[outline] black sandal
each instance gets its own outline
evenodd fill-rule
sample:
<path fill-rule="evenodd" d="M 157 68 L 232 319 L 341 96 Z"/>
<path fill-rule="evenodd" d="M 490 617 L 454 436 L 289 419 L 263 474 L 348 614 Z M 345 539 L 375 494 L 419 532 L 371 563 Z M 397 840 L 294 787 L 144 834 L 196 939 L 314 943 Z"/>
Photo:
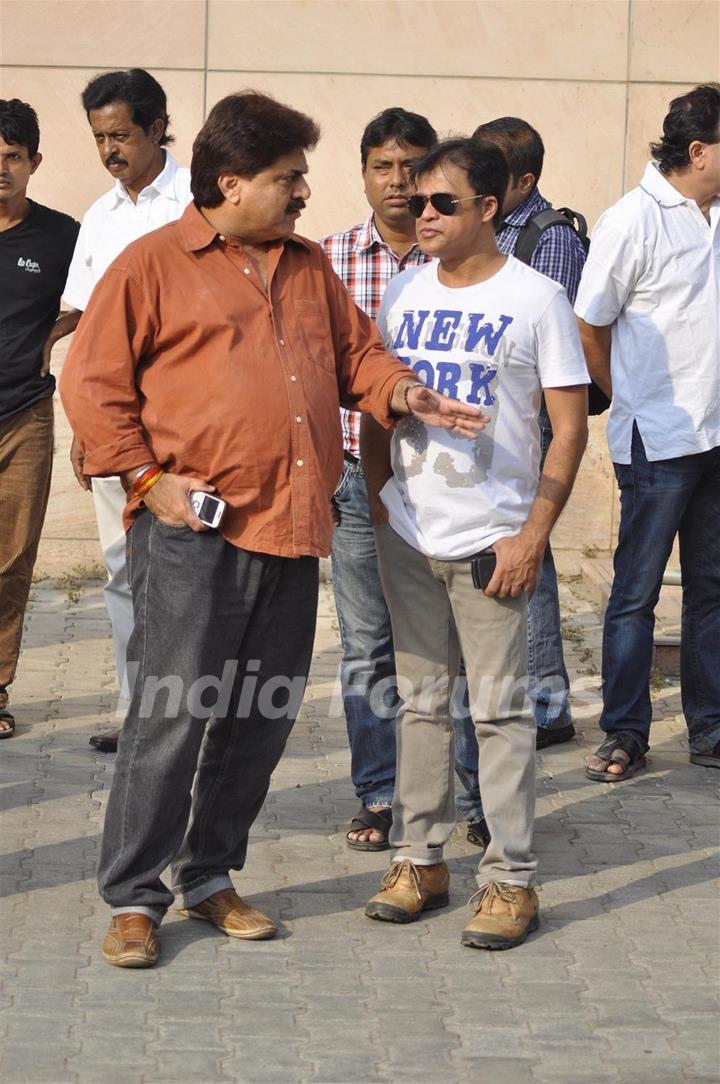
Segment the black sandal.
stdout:
<path fill-rule="evenodd" d="M 349 832 L 354 832 L 371 829 L 384 835 L 384 840 L 379 842 L 373 842 L 362 840 L 353 840 L 349 838 L 349 833 L 346 836 L 346 842 L 350 848 L 363 851 L 381 851 L 389 849 L 388 835 L 392 822 L 392 812 L 390 808 L 374 811 L 362 806 L 357 816 L 352 820 Z"/>
<path fill-rule="evenodd" d="M 0 740 L 13 737 L 15 733 L 16 722 L 14 717 L 10 711 L 3 707 L 0 711 L 0 722 L 7 724 L 7 728 L 0 729 Z"/>
<path fill-rule="evenodd" d="M 588 778 L 595 781 L 612 782 L 622 781 L 630 777 L 640 770 L 646 767 L 646 751 L 643 747 L 642 741 L 634 732 L 624 731 L 616 731 L 608 736 L 604 742 L 596 749 L 593 755 L 605 760 L 610 764 L 619 764 L 624 770 L 619 774 L 596 770 L 586 767 L 585 773 Z"/>
<path fill-rule="evenodd" d="M 703 754 L 690 752 L 689 759 L 690 763 L 708 767 L 720 768 L 720 740 L 711 751 Z"/>
<path fill-rule="evenodd" d="M 467 841 L 473 845 L 487 849 L 490 842 L 490 835 L 486 820 L 483 816 L 481 820 L 467 823 Z"/>

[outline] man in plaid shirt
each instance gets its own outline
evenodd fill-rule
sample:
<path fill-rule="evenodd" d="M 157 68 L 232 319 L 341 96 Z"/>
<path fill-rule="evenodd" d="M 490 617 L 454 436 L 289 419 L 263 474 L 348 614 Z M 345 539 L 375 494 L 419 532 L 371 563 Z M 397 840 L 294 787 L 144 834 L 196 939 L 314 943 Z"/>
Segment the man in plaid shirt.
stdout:
<path fill-rule="evenodd" d="M 334 499 L 339 521 L 334 533 L 332 556 L 333 584 L 343 647 L 342 675 L 343 697 L 351 754 L 351 777 L 362 806 L 346 838 L 351 847 L 362 850 L 386 850 L 395 778 L 395 716 L 397 704 L 394 657 L 389 616 L 380 582 L 359 447 L 359 412 L 341 410 L 345 465 Z M 397 107 L 384 110 L 367 125 L 361 140 L 361 163 L 365 192 L 373 213 L 354 228 L 323 238 L 322 244 L 336 272 L 359 307 L 375 319 L 387 284 L 396 273 L 427 262 L 416 243 L 415 222 L 407 207 L 410 165 L 437 142 L 436 133 L 426 118 Z"/>
<path fill-rule="evenodd" d="M 529 692 L 537 724 L 537 749 L 571 740 L 575 733 L 569 706 L 569 680 L 563 657 L 557 578 L 551 548 L 548 544 L 538 583 L 528 607 L 528 646 Z M 503 151 L 509 166 L 511 177 L 503 205 L 503 220 L 497 233 L 497 247 L 503 254 L 512 255 L 525 226 L 536 214 L 552 206 L 540 193 L 537 187 L 544 161 L 544 146 L 538 131 L 520 118 L 504 117 L 478 126 L 472 138 L 482 145 L 493 145 Z M 530 260 L 530 266 L 563 286 L 572 305 L 575 300 L 586 255 L 584 246 L 571 226 L 553 225 L 542 233 Z M 458 810 L 477 809 L 479 794 L 477 779 L 477 744 L 474 731 L 456 721 L 455 728 L 456 768 L 466 788 L 466 794 L 458 796 Z M 541 470 L 552 438 L 552 430 L 543 399 L 539 419 L 542 455 Z"/>

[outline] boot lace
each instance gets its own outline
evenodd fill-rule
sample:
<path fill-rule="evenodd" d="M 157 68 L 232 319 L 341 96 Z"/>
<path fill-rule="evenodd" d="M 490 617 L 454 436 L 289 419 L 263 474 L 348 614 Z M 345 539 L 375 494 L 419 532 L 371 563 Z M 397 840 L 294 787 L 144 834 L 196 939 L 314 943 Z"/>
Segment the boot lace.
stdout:
<path fill-rule="evenodd" d="M 468 901 L 468 907 L 476 913 L 483 907 L 486 901 L 490 907 L 494 898 L 498 898 L 511 905 L 516 904 L 516 898 L 513 890 L 513 886 L 503 884 L 502 882 L 493 882 L 491 881 L 480 888 Z"/>
<path fill-rule="evenodd" d="M 383 889 L 388 889 L 394 886 L 403 873 L 407 873 L 419 900 L 423 897 L 420 888 L 420 879 L 418 871 L 415 865 L 410 861 L 406 859 L 400 862 L 393 863 L 390 869 L 384 876 L 381 883 Z"/>

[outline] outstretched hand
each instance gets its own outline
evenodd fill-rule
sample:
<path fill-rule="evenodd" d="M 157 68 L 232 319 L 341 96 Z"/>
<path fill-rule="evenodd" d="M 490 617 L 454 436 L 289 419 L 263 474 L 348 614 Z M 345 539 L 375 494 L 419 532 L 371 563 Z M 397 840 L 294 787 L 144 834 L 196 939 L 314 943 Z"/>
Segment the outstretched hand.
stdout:
<path fill-rule="evenodd" d="M 471 439 L 476 439 L 478 435 L 489 423 L 491 419 L 476 407 L 442 395 L 420 384 L 414 384 L 408 391 L 406 401 L 412 414 L 429 425 L 451 430 L 461 436 Z"/>

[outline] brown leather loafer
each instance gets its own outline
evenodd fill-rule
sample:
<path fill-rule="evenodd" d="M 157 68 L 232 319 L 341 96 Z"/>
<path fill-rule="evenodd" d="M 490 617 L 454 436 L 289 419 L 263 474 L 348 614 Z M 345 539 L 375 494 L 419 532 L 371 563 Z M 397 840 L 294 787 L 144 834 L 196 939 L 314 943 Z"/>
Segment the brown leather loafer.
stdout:
<path fill-rule="evenodd" d="M 93 734 L 89 740 L 89 744 L 99 751 L 109 753 L 113 753 L 117 752 L 118 741 L 121 731 L 118 729 L 110 732 Z"/>
<path fill-rule="evenodd" d="M 490 949 L 507 949 L 522 943 L 531 932 L 537 929 L 539 924 L 537 895 L 532 887 L 526 887 L 500 882 L 488 882 L 470 899 L 470 906 L 476 910 L 475 916 L 464 929 L 461 940 L 462 944 L 470 947 Z"/>
<path fill-rule="evenodd" d="M 179 913 L 191 918 L 209 921 L 229 937 L 251 940 L 271 939 L 277 932 L 277 928 L 268 916 L 244 902 L 233 888 L 228 888 L 217 892 L 193 907 L 179 909 Z"/>
<path fill-rule="evenodd" d="M 136 913 L 123 913 L 113 917 L 103 942 L 102 950 L 104 958 L 112 965 L 129 968 L 146 968 L 154 966 L 159 957 L 159 947 L 156 935 L 155 923 L 147 915 Z"/>
<path fill-rule="evenodd" d="M 366 916 L 377 920 L 407 923 L 417 920 L 423 911 L 443 907 L 449 903 L 449 871 L 445 862 L 428 865 L 416 865 L 407 859 L 393 864 L 387 874 L 383 877 L 381 891 L 370 900 L 365 909 Z"/>

